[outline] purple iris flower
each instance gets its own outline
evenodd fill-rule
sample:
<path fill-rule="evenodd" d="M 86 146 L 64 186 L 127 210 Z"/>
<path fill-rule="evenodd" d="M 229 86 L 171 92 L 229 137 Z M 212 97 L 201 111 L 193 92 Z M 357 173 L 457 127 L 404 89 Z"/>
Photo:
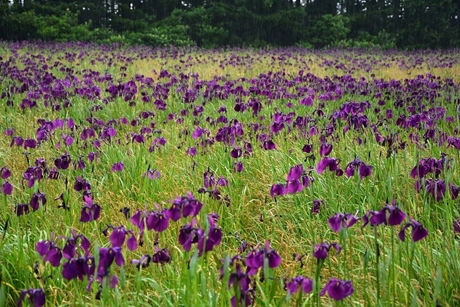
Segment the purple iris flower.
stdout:
<path fill-rule="evenodd" d="M 321 157 L 326 156 L 328 156 L 331 152 L 333 148 L 333 146 L 332 144 L 324 143 L 322 144 L 321 144 L 319 149 L 319 153 Z"/>
<path fill-rule="evenodd" d="M 242 162 L 240 161 L 238 162 L 234 162 L 233 167 L 234 173 L 238 173 L 243 171 L 244 170 L 244 166 Z"/>
<path fill-rule="evenodd" d="M 460 191 L 460 186 L 455 186 L 454 184 L 450 183 L 449 184 L 449 188 L 451 195 L 451 196 L 453 200 L 457 199 Z"/>
<path fill-rule="evenodd" d="M 267 140 L 263 142 L 263 148 L 266 150 L 275 150 L 276 148 L 276 144 L 271 140 Z"/>
<path fill-rule="evenodd" d="M 296 179 L 297 180 L 288 181 L 286 182 L 285 191 L 286 193 L 290 194 L 294 194 L 302 191 L 304 187 L 301 182 L 300 180 Z"/>
<path fill-rule="evenodd" d="M 329 171 L 333 172 L 335 171 L 337 176 L 343 174 L 343 170 L 341 174 L 340 171 L 340 160 L 335 158 L 331 158 L 326 156 L 319 162 L 316 168 L 316 170 L 318 174 L 322 174 L 329 167 Z"/>
<path fill-rule="evenodd" d="M 62 249 L 62 253 L 64 257 L 64 258 L 69 259 L 73 258 L 76 255 L 78 246 L 80 248 L 87 254 L 91 245 L 90 241 L 83 235 L 82 234 L 78 235 L 77 235 L 75 231 L 72 231 L 72 236 L 68 238 L 67 239 L 64 248 Z M 78 242 L 80 242 L 79 246 Z"/>
<path fill-rule="evenodd" d="M 93 200 L 90 196 L 86 195 L 83 195 L 83 206 L 81 210 L 81 213 L 80 222 L 90 222 L 94 220 L 97 220 L 100 216 L 101 207 L 97 204 L 93 202 Z"/>
<path fill-rule="evenodd" d="M 158 212 L 154 211 L 151 211 L 146 220 L 147 229 L 150 230 L 154 230 L 158 232 L 162 232 L 168 228 L 169 224 L 168 210 L 163 210 Z"/>
<path fill-rule="evenodd" d="M 420 223 L 409 217 L 410 221 L 410 222 L 405 225 L 401 228 L 401 230 L 398 235 L 401 240 L 401 241 L 405 241 L 405 230 L 410 227 L 412 228 L 412 229 L 411 235 L 413 242 L 416 242 L 423 239 L 424 238 L 428 235 L 428 230 Z"/>
<path fill-rule="evenodd" d="M 23 305 L 22 303 L 26 296 L 28 296 L 28 299 L 31 305 L 32 303 L 34 307 L 41 307 L 45 305 L 46 300 L 45 295 L 43 289 L 39 288 L 40 289 L 32 289 L 22 290 L 19 298 L 17 302 L 17 307 L 22 307 Z"/>
<path fill-rule="evenodd" d="M 311 144 L 305 144 L 302 149 L 303 152 L 308 153 L 309 153 L 313 151 L 313 145 Z"/>
<path fill-rule="evenodd" d="M 151 261 L 151 256 L 147 254 L 144 255 L 140 258 L 142 259 L 134 259 L 130 262 L 135 265 L 138 270 L 142 267 L 143 268 L 144 268 L 148 267 Z"/>
<path fill-rule="evenodd" d="M 173 205 L 168 209 L 167 214 L 170 219 L 176 222 L 182 215 L 184 218 L 190 216 L 194 217 L 202 210 L 203 204 L 194 197 L 192 193 L 188 192 L 186 196 L 179 197 L 171 201 Z"/>
<path fill-rule="evenodd" d="M 133 214 L 130 219 L 132 224 L 136 226 L 140 231 L 142 234 L 145 228 L 145 225 L 148 214 L 147 211 L 139 210 L 137 210 L 136 213 Z"/>
<path fill-rule="evenodd" d="M 28 184 L 26 185 L 30 188 L 34 186 L 36 180 L 41 180 L 43 177 L 43 171 L 41 167 L 35 166 L 31 166 L 27 168 L 23 175 L 23 181 L 26 180 L 27 180 Z"/>
<path fill-rule="evenodd" d="M 43 207 L 46 203 L 46 196 L 45 194 L 40 192 L 40 190 L 38 190 L 38 192 L 33 194 L 29 203 L 33 210 L 34 211 L 38 210 L 40 203 Z"/>
<path fill-rule="evenodd" d="M 346 177 L 348 178 L 354 176 L 355 171 L 356 167 L 358 170 L 360 179 L 362 179 L 366 177 L 371 175 L 372 171 L 372 167 L 368 165 L 367 166 L 364 162 L 357 158 L 355 158 L 352 162 L 348 163 L 345 169 Z"/>
<path fill-rule="evenodd" d="M 204 187 L 208 189 L 209 188 L 211 188 L 215 186 L 215 181 L 214 174 L 209 168 L 203 173 L 203 177 Z"/>
<path fill-rule="evenodd" d="M 237 297 L 233 296 L 231 299 L 231 303 L 232 307 L 241 306 L 251 306 L 254 302 L 254 295 L 253 291 L 249 288 L 251 281 L 249 275 L 243 272 L 239 263 L 236 263 L 236 272 L 231 273 L 230 275 L 228 284 L 229 288 L 233 286 L 235 290 L 240 292 L 239 298 L 239 302 L 237 302 Z"/>
<path fill-rule="evenodd" d="M 253 249 L 247 254 L 245 263 L 248 268 L 248 275 L 252 276 L 256 274 L 259 268 L 263 267 L 264 263 L 264 259 L 267 258 L 268 260 L 268 268 L 275 268 L 280 265 L 282 260 L 278 253 L 274 250 L 270 248 L 270 244 L 267 240 L 264 248 L 257 249 Z"/>
<path fill-rule="evenodd" d="M 335 300 L 341 300 L 353 294 L 354 290 L 351 281 L 343 281 L 332 277 L 324 287 L 320 293 L 320 296 L 324 296 L 326 292 L 328 293 L 329 297 L 330 297 Z"/>
<path fill-rule="evenodd" d="M 200 228 L 195 227 L 196 221 L 192 220 L 190 224 L 185 224 L 187 225 L 182 226 L 179 232 L 178 242 L 181 244 L 185 251 L 189 252 L 193 243 L 198 243 L 201 238 L 202 238 L 204 234 L 204 230 Z"/>
<path fill-rule="evenodd" d="M 459 234 L 460 232 L 460 218 L 456 218 L 458 219 L 455 219 L 453 223 L 454 233 Z"/>
<path fill-rule="evenodd" d="M 143 175 L 144 179 L 146 176 L 151 180 L 153 180 L 161 178 L 161 174 L 160 171 L 156 170 L 157 169 L 152 170 L 149 168 Z"/>
<path fill-rule="evenodd" d="M 340 213 L 336 213 L 336 214 L 328 219 L 329 226 L 330 226 L 333 231 L 337 232 L 342 228 L 349 228 L 355 224 L 359 219 L 356 215 L 351 214 L 347 213 L 344 214 Z"/>
<path fill-rule="evenodd" d="M 333 243 L 329 244 L 325 242 L 323 242 L 323 243 L 315 245 L 314 251 L 313 252 L 313 256 L 318 259 L 326 259 L 330 250 L 332 247 L 337 251 L 336 254 L 337 255 L 341 252 L 342 248 L 340 244 L 336 243 Z"/>
<path fill-rule="evenodd" d="M 8 179 L 11 175 L 11 171 L 6 167 L 4 166 L 0 168 L 0 172 L 2 180 L 3 179 Z"/>
<path fill-rule="evenodd" d="M 370 223 L 370 225 L 374 227 L 379 225 L 381 224 L 385 224 L 386 222 L 386 212 L 384 211 L 368 211 L 363 217 L 363 223 L 362 227 L 364 227 L 368 224 Z"/>
<path fill-rule="evenodd" d="M 285 188 L 283 184 L 273 184 L 270 190 L 270 195 L 272 198 L 276 196 L 281 196 L 285 195 L 287 191 L 286 192 Z"/>
<path fill-rule="evenodd" d="M 236 147 L 231 150 L 230 154 L 232 158 L 238 158 L 242 156 L 243 155 L 243 151 L 240 147 Z"/>
<path fill-rule="evenodd" d="M 324 200 L 320 200 L 316 199 L 313 202 L 313 206 L 311 208 L 311 212 L 316 215 L 317 214 L 318 214 L 322 206 L 324 206 Z"/>
<path fill-rule="evenodd" d="M 442 170 L 450 168 L 450 163 L 451 159 L 448 159 L 446 154 L 442 154 L 441 158 L 437 159 L 430 157 L 421 159 L 417 164 L 411 171 L 411 177 L 414 178 L 418 177 L 421 178 L 425 177 L 429 173 L 434 173 L 436 178 L 439 176 Z"/>
<path fill-rule="evenodd" d="M 60 157 L 56 159 L 55 159 L 54 163 L 55 165 L 58 169 L 62 169 L 64 170 L 68 168 L 71 162 L 71 158 L 69 154 L 67 152 Z"/>
<path fill-rule="evenodd" d="M 300 288 L 303 293 L 309 293 L 312 291 L 313 287 L 313 280 L 300 275 L 296 277 L 291 279 L 285 286 L 289 294 L 292 295 L 296 293 L 299 289 Z"/>
<path fill-rule="evenodd" d="M 37 141 L 34 139 L 28 138 L 30 139 L 25 140 L 24 143 L 24 150 L 27 150 L 29 148 L 35 149 L 37 144 Z"/>
<path fill-rule="evenodd" d="M 414 184 L 414 186 L 417 192 L 421 191 L 422 187 L 425 187 L 427 192 L 431 194 L 436 200 L 437 201 L 441 201 L 447 189 L 445 181 L 440 179 L 433 179 L 429 178 L 424 181 L 422 179 L 418 179 Z"/>
<path fill-rule="evenodd" d="M 162 264 L 171 262 L 171 256 L 170 251 L 166 248 L 161 249 L 157 246 L 155 246 L 155 252 L 152 256 L 151 261 L 154 263 Z"/>
<path fill-rule="evenodd" d="M 29 213 L 30 209 L 29 208 L 29 204 L 17 204 L 15 208 L 15 212 L 17 216 L 21 216 Z"/>
<path fill-rule="evenodd" d="M 116 227 L 114 226 L 109 225 L 103 232 L 105 234 L 110 227 L 112 231 L 109 238 L 110 238 L 111 246 L 114 247 L 120 247 L 124 244 L 126 237 L 126 235 L 130 235 L 127 241 L 127 245 L 128 249 L 132 251 L 136 249 L 137 247 L 137 241 L 133 231 L 127 229 L 123 226 Z"/>
<path fill-rule="evenodd" d="M 77 176 L 74 185 L 74 190 L 77 191 L 87 191 L 91 190 L 91 185 L 87 182 L 88 181 L 80 176 Z"/>
<path fill-rule="evenodd" d="M 62 253 L 61 249 L 57 246 L 56 246 L 54 242 L 47 240 L 43 241 L 40 241 L 36 243 L 36 249 L 40 256 L 43 257 L 44 262 L 50 262 L 50 264 L 54 267 L 58 267 L 62 258 Z"/>
<path fill-rule="evenodd" d="M 4 194 L 8 195 L 11 195 L 13 190 L 13 186 L 7 181 L 6 181 L 2 184 L 1 189 L 1 190 Z"/>
<path fill-rule="evenodd" d="M 195 148 L 194 146 L 192 147 L 187 148 L 186 152 L 188 155 L 194 157 L 192 156 L 196 156 L 197 152 L 196 146 Z"/>
<path fill-rule="evenodd" d="M 76 278 L 80 280 L 84 280 L 85 275 L 89 281 L 93 278 L 95 271 L 95 261 L 94 256 L 87 256 L 78 256 L 80 257 L 70 259 L 62 265 L 62 275 L 64 279 L 69 280 Z"/>
<path fill-rule="evenodd" d="M 124 168 L 124 166 L 123 162 L 115 162 L 112 167 L 111 170 L 113 172 L 122 172 Z"/>
<path fill-rule="evenodd" d="M 406 215 L 396 204 L 394 199 L 391 204 L 387 204 L 379 211 L 370 211 L 363 216 L 363 226 L 364 228 L 369 222 L 373 227 L 382 224 L 393 226 L 399 225 L 405 220 Z"/>
<path fill-rule="evenodd" d="M 301 175 L 302 176 L 304 169 L 303 171 L 303 166 L 304 165 L 300 164 L 292 167 L 291 168 L 287 176 L 287 181 L 291 181 L 300 179 Z"/>
<path fill-rule="evenodd" d="M 391 226 L 400 225 L 404 220 L 406 216 L 406 214 L 396 205 L 394 200 L 392 200 L 392 204 L 386 204 L 382 210 L 388 212 L 388 217 L 387 224 Z"/>

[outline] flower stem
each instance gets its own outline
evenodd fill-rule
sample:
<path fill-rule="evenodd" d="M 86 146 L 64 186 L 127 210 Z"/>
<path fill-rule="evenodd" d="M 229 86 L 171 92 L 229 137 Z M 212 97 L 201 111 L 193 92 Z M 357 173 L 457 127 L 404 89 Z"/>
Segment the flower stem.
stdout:
<path fill-rule="evenodd" d="M 377 238 L 377 227 L 374 227 L 374 237 L 376 252 L 376 273 L 377 289 L 376 293 L 377 299 L 377 306 L 380 302 L 380 292 L 379 267 L 379 263 L 380 251 Z"/>
<path fill-rule="evenodd" d="M 321 269 L 324 263 L 324 259 L 318 259 L 317 264 L 317 266 L 315 274 L 315 281 L 314 288 L 315 286 L 316 297 L 317 301 L 316 302 L 318 307 L 320 306 L 320 297 L 319 282 L 319 278 Z"/>
<path fill-rule="evenodd" d="M 301 307 L 302 305 L 302 291 L 301 287 L 299 287 L 298 292 L 296 304 L 297 307 Z"/>
<path fill-rule="evenodd" d="M 395 263 L 394 256 L 395 258 L 394 251 L 394 227 L 390 227 L 391 229 L 391 260 L 390 273 L 392 278 L 393 298 L 393 306 L 395 306 L 396 298 L 396 284 L 395 267 Z"/>

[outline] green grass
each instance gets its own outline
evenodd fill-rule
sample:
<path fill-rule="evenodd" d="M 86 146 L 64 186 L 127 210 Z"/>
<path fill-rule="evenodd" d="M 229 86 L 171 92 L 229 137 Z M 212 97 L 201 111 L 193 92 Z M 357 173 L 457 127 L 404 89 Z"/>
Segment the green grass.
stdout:
<path fill-rule="evenodd" d="M 235 295 L 233 287 L 228 287 L 229 276 L 235 269 L 229 267 L 229 257 L 236 255 L 242 239 L 252 248 L 265 245 L 266 239 L 282 258 L 282 264 L 273 270 L 265 266 L 252 280 L 256 306 L 437 306 L 456 306 L 460 300 L 460 279 L 459 242 L 453 231 L 453 220 L 459 216 L 457 200 L 452 200 L 448 191 L 442 201 L 437 202 L 427 193 L 416 193 L 410 172 L 420 158 L 431 157 L 439 158 L 445 152 L 452 160 L 450 169 L 442 171 L 441 178 L 456 185 L 460 183 L 458 172 L 459 151 L 429 141 L 418 146 L 409 140 L 409 133 L 423 135 L 424 129 L 404 129 L 394 124 L 399 115 L 408 113 L 404 108 L 394 109 L 394 103 L 404 92 L 386 95 L 386 104 L 378 115 L 373 110 L 377 105 L 373 88 L 367 95 L 347 94 L 336 100 L 325 103 L 323 116 L 312 115 L 319 102 L 315 100 L 314 108 L 302 106 L 294 99 L 268 99 L 261 96 L 263 119 L 253 117 L 251 110 L 241 113 L 233 111 L 235 97 L 207 102 L 202 117 L 185 116 L 183 124 L 167 119 L 170 112 L 180 116 L 181 109 L 190 109 L 205 102 L 201 96 L 192 104 L 184 104 L 175 92 L 181 81 L 171 87 L 166 110 L 162 111 L 140 101 L 140 91 L 154 92 L 152 88 L 139 89 L 133 108 L 119 96 L 106 105 L 99 101 L 90 101 L 70 94 L 71 107 L 53 111 L 38 100 L 38 108 L 21 110 L 19 106 L 26 93 L 13 94 L 14 107 L 6 107 L 6 99 L 0 100 L 0 167 L 5 166 L 11 170 L 12 196 L 3 196 L 0 225 L 8 221 L 8 228 L 0 232 L 0 306 L 15 305 L 22 289 L 43 288 L 48 306 L 230 306 L 230 298 Z M 132 252 L 123 246 L 125 266 L 111 266 L 111 273 L 118 275 L 119 283 L 114 289 L 93 281 L 90 291 L 86 291 L 87 280 L 64 280 L 61 267 L 56 268 L 44 262 L 36 251 L 36 242 L 60 236 L 70 236 L 72 230 L 85 235 L 92 242 L 91 253 L 97 255 L 98 248 L 110 246 L 109 238 L 101 233 L 107 224 L 124 226 L 138 234 L 138 230 L 119 210 L 127 206 L 132 213 L 140 209 L 169 208 L 172 199 L 186 194 L 190 190 L 205 205 L 195 220 L 206 229 L 206 215 L 212 212 L 219 213 L 218 225 L 223 231 L 222 243 L 199 257 L 195 244 L 187 253 L 177 241 L 180 227 L 190 222 L 190 218 L 172 222 L 166 231 L 158 234 L 146 230 L 143 246 Z M 348 101 L 369 101 L 372 107 L 364 112 L 370 123 L 383 123 L 379 128 L 384 137 L 396 132 L 407 147 L 387 156 L 388 148 L 377 144 L 370 127 L 342 133 L 347 121 L 337 120 L 331 156 L 340 159 L 342 168 L 356 157 L 373 167 L 371 176 L 360 180 L 356 174 L 352 178 L 338 177 L 326 170 L 321 176 L 313 170 L 314 182 L 300 193 L 273 198 L 268 193 L 274 183 L 284 183 L 291 167 L 298 164 L 315 169 L 320 159 L 318 152 L 321 135 L 305 136 L 290 124 L 291 133 L 286 128 L 272 138 L 278 149 L 267 151 L 261 148 L 248 123 L 255 122 L 267 128 L 261 131 L 268 134 L 273 113 L 295 111 L 297 115 L 314 117 L 316 127 L 325 127 L 332 112 Z M 43 51 L 49 64 L 59 60 L 62 67 L 73 67 L 78 78 L 82 79 L 81 68 L 103 73 L 109 69 L 115 80 L 126 82 L 138 74 L 151 75 L 155 83 L 165 84 L 170 78 L 158 79 L 161 68 L 175 74 L 199 73 L 201 80 L 206 81 L 215 75 L 228 73 L 227 80 L 235 80 L 240 77 L 255 78 L 261 73 L 281 71 L 286 63 L 272 63 L 270 56 L 256 60 L 255 50 L 248 54 L 255 60 L 251 69 L 228 67 L 221 71 L 212 61 L 229 59 L 230 53 L 193 52 L 192 57 L 203 55 L 207 59 L 202 65 L 194 64 L 186 71 L 177 71 L 173 67 L 186 57 L 159 59 L 155 53 L 149 58 L 128 64 L 121 58 L 114 59 L 117 67 L 107 68 L 105 63 L 89 64 L 90 60 L 100 54 L 97 48 L 89 50 L 78 68 L 59 57 L 73 49 L 64 49 L 60 52 Z M 117 136 L 109 142 L 101 142 L 98 160 L 90 163 L 85 159 L 86 169 L 63 169 L 58 180 L 42 179 L 31 189 L 22 186 L 22 174 L 28 166 L 23 148 L 10 147 L 10 137 L 3 135 L 5 128 L 15 128 L 15 136 L 35 137 L 39 118 L 48 120 L 73 118 L 78 127 L 76 131 L 56 129 L 38 148 L 28 151 L 29 165 L 42 156 L 50 167 L 66 150 L 74 161 L 96 149 L 78 139 L 83 127 L 90 127 L 86 119 L 92 117 L 105 121 L 126 117 L 128 125 L 116 124 Z M 361 220 L 351 228 L 334 233 L 326 221 L 337 212 L 356 213 L 361 217 L 369 210 L 379 210 L 393 198 L 401 209 L 428 229 L 429 235 L 418 243 L 411 242 L 409 229 L 404 243 L 397 238 L 400 226 L 361 227 Z M 252 142 L 253 156 L 235 159 L 244 163 L 244 172 L 234 173 L 230 146 L 217 142 L 203 150 L 191 136 L 196 126 L 208 129 L 212 138 L 223 124 L 211 125 L 205 118 L 217 119 L 220 105 L 227 106 L 227 119 L 237 119 L 243 126 L 244 133 L 235 143 L 242 147 L 244 141 Z M 312 294 L 288 296 L 283 285 L 298 274 L 314 279 L 317 272 L 317 261 L 313 256 L 314 245 L 324 242 L 339 242 L 344 249 L 337 255 L 331 250 L 317 277 L 319 283 Z M 77 175 L 91 183 L 94 200 L 102 206 L 101 219 L 88 223 L 80 223 L 81 195 L 72 188 Z M 203 185 L 203 174 L 209 167 L 216 179 L 224 175 L 230 186 L 218 188 L 222 195 L 230 198 L 230 206 L 197 192 Z M 318 293 L 331 277 L 352 281 L 354 294 L 338 303 L 326 296 L 319 298 Z M 160 248 L 167 247 L 171 251 L 172 263 L 156 264 L 138 270 L 130 262 L 146 253 L 153 254 L 156 241 Z M 19 203 L 28 203 L 32 194 L 39 189 L 46 194 L 47 202 L 38 211 L 17 217 L 14 208 Z M 126 135 L 152 123 L 163 132 L 154 134 L 143 144 L 131 143 Z M 300 52 L 297 56 L 312 60 L 311 71 L 320 76 L 343 75 L 341 71 L 319 67 L 321 54 Z M 445 106 L 446 115 L 457 116 L 458 103 L 446 103 L 445 96 L 449 90 L 458 99 L 458 89 L 436 89 L 442 96 L 434 100 L 435 106 Z M 394 63 L 389 68 L 375 67 L 376 78 L 405 79 L 408 71 L 399 71 Z M 436 128 L 452 136 L 460 126 L 456 117 L 454 122 L 437 121 Z M 21 84 L 2 71 L 0 91 L 9 91 L 8 84 Z M 56 148 L 62 133 L 74 135 L 73 146 Z M 301 147 L 308 143 L 313 144 L 316 161 L 306 159 Z M 457 76 L 458 63 L 453 68 L 431 71 L 443 77 Z M 68 194 L 69 211 L 58 207 L 59 201 L 53 199 L 62 193 Z M 161 178 L 152 181 L 141 176 L 150 168 L 160 170 Z M 166 146 L 149 151 L 152 140 L 160 136 L 166 139 Z M 325 204 L 316 216 L 310 210 L 314 199 L 324 200 Z M 300 63 L 298 67 L 286 66 L 287 74 L 295 75 L 306 66 Z M 122 172 L 110 172 L 112 164 L 121 161 L 126 165 Z M 199 153 L 194 157 L 187 156 L 185 149 L 195 145 Z M 141 111 L 154 111 L 154 118 L 138 119 Z M 0 52 L 5 59 L 13 55 L 4 43 Z M 136 57 L 136 49 L 120 49 L 121 54 Z M 386 109 L 393 109 L 392 120 L 382 121 Z M 327 56 L 345 61 L 342 54 L 325 51 Z M 128 65 L 127 76 L 120 77 L 119 66 Z M 15 64 L 20 69 L 28 66 L 18 57 Z M 104 107 L 101 111 L 89 111 L 94 103 Z M 106 84 L 99 83 L 102 97 L 106 97 Z M 57 78 L 64 78 L 66 73 L 51 69 Z M 370 81 L 368 74 L 356 69 L 355 77 L 363 75 Z M 293 259 L 293 254 L 303 255 L 302 264 Z M 134 127 L 128 123 L 137 118 L 141 124 Z M 374 59 L 386 58 L 381 54 L 369 54 Z M 285 105 L 289 100 L 295 105 L 291 110 Z M 64 247 L 65 240 L 56 240 L 58 246 Z M 299 83 L 309 88 L 313 81 Z M 399 59 L 407 57 L 403 53 L 394 55 Z M 293 86 L 285 89 L 291 93 L 296 92 Z M 362 138 L 363 144 L 358 146 L 357 137 Z M 191 86 L 193 82 L 187 81 L 182 86 Z M 221 265 L 225 274 L 219 278 Z M 19 54 L 30 57 L 26 50 Z M 100 300 L 95 298 L 100 289 Z"/>

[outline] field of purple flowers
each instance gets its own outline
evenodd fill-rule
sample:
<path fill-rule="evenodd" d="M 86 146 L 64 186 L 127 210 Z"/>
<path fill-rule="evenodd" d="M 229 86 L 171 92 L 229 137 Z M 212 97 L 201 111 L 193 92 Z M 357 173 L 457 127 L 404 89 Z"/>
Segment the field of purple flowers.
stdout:
<path fill-rule="evenodd" d="M 458 50 L 413 52 L 346 50 L 311 51 L 302 49 L 246 50 L 213 50 L 108 46 L 80 44 L 0 43 L 0 195 L 3 203 L 0 213 L 0 306 L 333 306 L 458 306 L 460 302 L 459 207 L 460 113 L 460 54 Z"/>

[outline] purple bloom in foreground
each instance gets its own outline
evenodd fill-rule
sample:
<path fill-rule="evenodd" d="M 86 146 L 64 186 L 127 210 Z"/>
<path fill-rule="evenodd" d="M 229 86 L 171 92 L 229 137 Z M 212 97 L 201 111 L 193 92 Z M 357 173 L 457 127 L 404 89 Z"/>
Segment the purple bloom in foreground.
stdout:
<path fill-rule="evenodd" d="M 286 192 L 285 188 L 283 184 L 273 184 L 270 190 L 270 195 L 272 198 L 276 196 L 282 196 L 286 194 Z"/>
<path fill-rule="evenodd" d="M 318 214 L 321 208 L 321 206 L 324 206 L 324 200 L 320 200 L 316 199 L 313 202 L 313 207 L 312 205 L 311 210 L 312 214 Z"/>
<path fill-rule="evenodd" d="M 122 172 L 124 168 L 124 166 L 123 162 L 115 162 L 112 167 L 111 170 L 113 172 L 117 171 L 118 172 Z"/>
<path fill-rule="evenodd" d="M 197 151 L 196 147 L 191 147 L 187 148 L 186 152 L 188 155 L 194 157 L 192 156 L 196 156 L 197 152 Z"/>
<path fill-rule="evenodd" d="M 149 168 L 143 175 L 144 179 L 146 176 L 151 180 L 153 180 L 161 178 L 161 173 L 157 170 L 156 169 L 152 170 Z"/>
<path fill-rule="evenodd" d="M 336 255 L 338 255 L 341 251 L 342 248 L 340 244 L 336 243 L 333 243 L 329 244 L 324 242 L 320 244 L 317 244 L 314 249 L 313 256 L 318 259 L 326 259 L 328 255 L 329 251 L 333 246 L 336 251 L 337 251 Z"/>
<path fill-rule="evenodd" d="M 348 213 L 344 214 L 340 213 L 336 213 L 336 214 L 328 219 L 329 226 L 330 226 L 333 231 L 337 232 L 342 228 L 349 228 L 355 224 L 359 219 L 356 215 L 350 214 Z"/>
<path fill-rule="evenodd" d="M 320 296 L 324 296 L 326 292 L 328 293 L 329 297 L 330 297 L 335 300 L 341 300 L 353 294 L 354 290 L 351 281 L 343 281 L 335 278 L 331 278 L 325 286 L 320 293 Z"/>
<path fill-rule="evenodd" d="M 276 144 L 271 140 L 267 140 L 263 142 L 263 148 L 266 150 L 275 150 L 276 148 Z"/>
<path fill-rule="evenodd" d="M 377 226 L 381 224 L 392 226 L 400 225 L 404 221 L 406 214 L 396 205 L 395 200 L 392 200 L 392 204 L 387 204 L 379 211 L 370 211 L 363 216 L 363 228 L 370 222 L 371 226 Z M 388 216 L 386 215 L 388 211 Z"/>
<path fill-rule="evenodd" d="M 411 234 L 413 242 L 416 242 L 423 239 L 424 238 L 428 235 L 428 230 L 422 226 L 422 224 L 418 222 L 411 218 L 409 218 L 410 222 L 403 226 L 401 230 L 398 235 L 398 237 L 402 240 L 400 241 L 405 241 L 405 230 L 411 226 L 412 230 Z"/>
<path fill-rule="evenodd" d="M 338 176 L 339 176 L 343 173 L 339 172 L 340 170 L 340 160 L 335 158 L 331 158 L 326 156 L 319 162 L 316 169 L 318 174 L 322 174 L 328 167 L 331 172 L 335 171 Z"/>
<path fill-rule="evenodd" d="M 62 265 L 62 274 L 63 278 L 67 280 L 71 280 L 77 277 L 79 280 L 83 280 L 85 276 L 90 280 L 93 278 L 95 270 L 95 261 L 94 256 L 87 256 L 83 257 L 79 257 L 70 259 Z"/>
<path fill-rule="evenodd" d="M 144 268 L 148 267 L 151 261 L 151 256 L 147 254 L 144 254 L 139 260 L 135 259 L 134 259 L 130 262 L 135 265 L 138 270 L 142 267 L 143 268 Z"/>
<path fill-rule="evenodd" d="M 36 249 L 40 256 L 43 257 L 44 262 L 50 262 L 50 264 L 54 267 L 58 267 L 62 258 L 62 252 L 60 248 L 54 244 L 54 242 L 47 240 L 43 240 L 45 241 L 39 241 L 36 245 Z"/>
<path fill-rule="evenodd" d="M 161 249 L 160 250 L 158 246 L 155 246 L 155 251 L 156 251 L 152 256 L 151 261 L 154 263 L 162 264 L 171 262 L 171 255 L 169 249 L 165 248 Z"/>
<path fill-rule="evenodd" d="M 69 154 L 67 153 L 65 153 L 65 154 L 58 158 L 54 161 L 55 166 L 59 169 L 63 169 L 64 170 L 68 168 L 71 162 L 71 158 Z"/>
<path fill-rule="evenodd" d="M 291 168 L 289 172 L 286 180 L 288 181 L 299 180 L 303 173 L 303 166 L 304 165 L 300 164 L 292 167 Z"/>
<path fill-rule="evenodd" d="M 437 201 L 441 201 L 443 197 L 446 192 L 446 184 L 444 180 L 438 179 L 432 179 L 430 178 L 425 180 L 424 185 L 422 179 L 418 179 L 414 184 L 414 186 L 417 192 L 420 192 L 423 186 L 425 186 L 427 192 L 431 194 L 436 200 Z"/>
<path fill-rule="evenodd" d="M 460 232 L 460 218 L 457 218 L 453 223 L 454 233 L 459 234 Z"/>
<path fill-rule="evenodd" d="M 242 162 L 240 161 L 238 162 L 234 162 L 233 167 L 234 173 L 238 173 L 243 171 L 244 170 L 244 166 Z"/>
<path fill-rule="evenodd" d="M 10 171 L 7 167 L 3 166 L 4 167 L 0 168 L 0 172 L 2 180 L 3 179 L 7 179 L 11 176 L 11 172 Z"/>
<path fill-rule="evenodd" d="M 333 149 L 333 145 L 332 144 L 324 143 L 320 145 L 320 147 L 319 152 L 321 157 L 324 156 L 328 156 L 332 150 Z"/>
<path fill-rule="evenodd" d="M 450 183 L 449 182 L 449 187 L 451 194 L 451 196 L 453 200 L 457 199 L 460 191 L 460 186 L 455 186 L 454 184 Z"/>
<path fill-rule="evenodd" d="M 17 307 L 22 307 L 23 305 L 22 303 L 25 297 L 28 296 L 28 298 L 31 305 L 32 303 L 34 307 L 40 307 L 45 305 L 45 301 L 46 301 L 44 292 L 43 290 L 39 288 L 40 289 L 32 289 L 22 290 L 19 298 L 17 302 Z"/>
<path fill-rule="evenodd" d="M 4 194 L 8 195 L 11 195 L 13 190 L 13 186 L 7 181 L 6 181 L 2 184 L 1 189 L 1 190 Z"/>
<path fill-rule="evenodd" d="M 254 294 L 253 290 L 249 288 L 251 281 L 249 275 L 243 272 L 239 263 L 236 263 L 236 272 L 231 273 L 230 275 L 228 284 L 229 288 L 233 286 L 235 290 L 240 292 L 238 306 L 251 306 L 254 302 Z M 233 307 L 237 306 L 237 297 L 236 295 L 231 298 L 231 304 Z"/>
<path fill-rule="evenodd" d="M 361 180 L 366 177 L 370 176 L 372 172 L 372 166 L 366 165 L 364 162 L 357 158 L 354 159 L 354 160 L 347 164 L 346 168 L 345 169 L 346 177 L 348 178 L 354 176 L 355 170 L 357 168 L 358 168 L 359 176 Z"/>
<path fill-rule="evenodd" d="M 89 222 L 95 220 L 96 220 L 100 217 L 100 213 L 101 207 L 97 204 L 94 203 L 92 198 L 90 196 L 84 195 L 83 198 L 84 205 L 83 206 L 81 212 L 80 222 Z"/>
<path fill-rule="evenodd" d="M 374 227 L 375 226 L 386 223 L 386 212 L 381 210 L 382 211 L 370 211 L 366 213 L 363 217 L 363 223 L 362 227 L 365 227 L 370 221 L 370 225 Z"/>
<path fill-rule="evenodd" d="M 296 293 L 300 287 L 303 293 L 309 293 L 312 291 L 313 287 L 313 280 L 299 275 L 299 276 L 296 277 L 291 279 L 286 285 L 286 289 L 290 295 L 292 295 Z"/>
<path fill-rule="evenodd" d="M 268 260 L 268 268 L 274 268 L 278 267 L 281 263 L 282 259 L 274 249 L 270 249 L 270 245 L 269 241 L 266 241 L 265 247 L 258 250 L 254 249 L 250 251 L 246 257 L 245 263 L 248 268 L 248 275 L 255 275 L 259 268 L 263 267 L 264 263 L 264 259 L 267 258 Z"/>
<path fill-rule="evenodd" d="M 395 201 L 393 200 L 391 205 L 389 204 L 385 205 L 382 211 L 388 211 L 389 213 L 387 224 L 391 226 L 400 225 L 404 220 L 405 219 L 406 215 L 399 207 L 395 205 Z"/>
<path fill-rule="evenodd" d="M 16 204 L 15 211 L 17 216 L 21 216 L 29 213 L 29 205 L 27 204 L 18 204 L 17 206 Z"/>
<path fill-rule="evenodd" d="M 40 203 L 43 207 L 46 203 L 46 195 L 38 190 L 38 192 L 33 194 L 29 203 L 33 210 L 34 211 L 38 210 Z"/>
<path fill-rule="evenodd" d="M 167 229 L 169 225 L 168 209 L 167 211 L 166 209 L 159 212 L 153 211 L 151 211 L 146 220 L 147 229 L 150 230 L 155 230 L 153 231 L 161 232 Z"/>

